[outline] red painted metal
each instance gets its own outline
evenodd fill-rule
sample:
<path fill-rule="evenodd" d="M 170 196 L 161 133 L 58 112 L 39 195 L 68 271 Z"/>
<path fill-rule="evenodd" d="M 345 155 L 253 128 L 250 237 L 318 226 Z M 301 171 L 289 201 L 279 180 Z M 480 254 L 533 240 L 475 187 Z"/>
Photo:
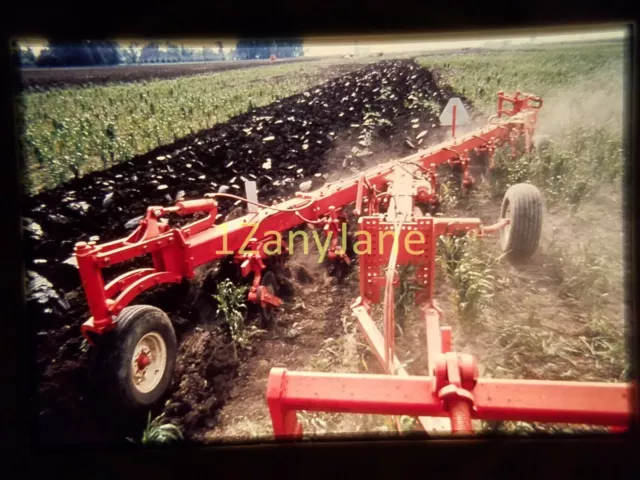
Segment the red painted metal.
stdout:
<path fill-rule="evenodd" d="M 450 416 L 438 394 L 433 376 L 405 376 L 391 375 L 293 372 L 278 368 L 273 368 L 269 377 L 267 399 L 276 438 L 296 437 L 301 434 L 300 426 L 295 420 L 295 411 L 331 412 L 434 417 L 446 417 Z M 630 404 L 633 387 L 627 384 L 551 381 L 479 379 L 473 390 L 473 407 L 470 415 L 474 419 L 558 423 L 587 423 L 595 425 L 624 427 L 631 421 Z"/>

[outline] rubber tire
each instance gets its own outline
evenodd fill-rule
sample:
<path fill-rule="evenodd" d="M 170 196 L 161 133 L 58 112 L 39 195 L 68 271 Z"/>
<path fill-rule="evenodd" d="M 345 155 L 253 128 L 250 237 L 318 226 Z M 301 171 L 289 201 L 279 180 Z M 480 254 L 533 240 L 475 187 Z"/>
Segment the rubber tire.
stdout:
<path fill-rule="evenodd" d="M 137 305 L 124 308 L 115 320 L 116 327 L 102 336 L 96 346 L 96 359 L 93 367 L 99 369 L 99 380 L 106 387 L 107 393 L 122 409 L 137 409 L 146 408 L 158 401 L 165 393 L 172 380 L 177 354 L 177 341 L 174 329 L 168 316 L 161 309 L 148 305 Z M 134 386 L 131 380 L 131 361 L 136 346 L 141 338 L 149 332 L 157 332 L 165 342 L 167 359 L 164 373 L 158 385 L 152 390 L 146 393 L 139 392 Z"/>
<path fill-rule="evenodd" d="M 507 191 L 504 196 L 500 213 L 500 219 L 505 218 L 507 209 L 510 205 L 511 210 L 510 214 L 511 220 L 509 232 L 505 229 L 500 230 L 500 244 L 503 252 L 507 252 L 508 257 L 515 260 L 523 260 L 529 258 L 537 250 L 541 236 L 543 215 L 541 192 L 531 184 L 522 183 L 511 186 Z"/>

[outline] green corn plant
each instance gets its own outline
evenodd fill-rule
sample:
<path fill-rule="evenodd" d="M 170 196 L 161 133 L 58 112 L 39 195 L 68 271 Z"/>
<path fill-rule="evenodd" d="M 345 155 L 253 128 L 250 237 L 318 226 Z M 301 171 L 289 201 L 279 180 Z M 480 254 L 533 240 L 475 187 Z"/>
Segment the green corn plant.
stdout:
<path fill-rule="evenodd" d="M 212 297 L 217 301 L 218 305 L 217 314 L 222 314 L 226 323 L 230 329 L 235 358 L 238 359 L 238 347 L 243 347 L 247 346 L 251 338 L 262 332 L 255 328 L 245 328 L 245 322 L 247 307 L 245 303 L 248 287 L 243 285 L 235 285 L 228 279 L 226 279 L 218 284 L 218 292 Z"/>
<path fill-rule="evenodd" d="M 554 237 L 546 249 L 553 262 L 550 278 L 559 284 L 559 294 L 564 298 L 572 298 L 586 305 L 596 306 L 603 301 L 603 296 L 613 289 L 613 281 L 610 264 L 606 258 L 602 256 L 595 242 L 579 243 L 571 248 L 563 248 L 558 245 Z"/>
<path fill-rule="evenodd" d="M 325 75 L 322 65 L 315 66 L 302 75 L 296 65 L 274 65 L 260 71 L 232 71 L 213 76 L 209 75 L 191 76 L 173 80 L 161 80 L 118 85 L 55 89 L 44 93 L 35 88 L 23 92 L 20 97 L 26 129 L 30 138 L 30 146 L 25 152 L 29 178 L 29 193 L 36 193 L 44 188 L 50 188 L 67 180 L 69 170 L 66 164 L 50 167 L 51 157 L 61 162 L 81 162 L 76 152 L 82 152 L 84 174 L 109 166 L 108 161 L 114 163 L 126 160 L 137 154 L 142 154 L 164 143 L 219 122 L 223 122 L 247 109 L 260 107 L 272 102 L 274 98 L 284 98 L 312 87 Z M 115 134 L 110 138 L 106 132 L 111 123 Z M 39 172 L 35 169 L 43 165 L 47 171 Z M 279 78 L 275 84 L 268 81 L 273 78 Z M 273 86 L 265 89 L 265 83 Z"/>
<path fill-rule="evenodd" d="M 440 200 L 440 208 L 444 211 L 448 210 L 456 205 L 458 200 L 456 196 L 456 189 L 451 181 L 444 181 L 439 184 L 438 189 L 438 193 Z"/>
<path fill-rule="evenodd" d="M 142 445 L 151 446 L 163 445 L 183 440 L 183 435 L 180 429 L 175 425 L 168 423 L 160 423 L 164 420 L 163 415 L 161 415 L 152 420 L 151 417 L 151 412 L 149 412 L 147 422 L 141 441 Z"/>
<path fill-rule="evenodd" d="M 374 430 L 376 431 L 387 432 L 396 432 L 400 435 L 403 435 L 405 433 L 410 433 L 415 430 L 415 426 L 417 422 L 417 418 L 404 415 L 399 417 L 393 416 L 384 417 L 383 425 Z"/>
<path fill-rule="evenodd" d="M 439 237 L 437 248 L 437 261 L 444 270 L 448 277 L 453 277 L 466 251 L 468 244 L 468 239 L 465 237 Z"/>
<path fill-rule="evenodd" d="M 417 423 L 417 419 L 415 417 L 411 417 L 406 415 L 404 415 L 399 418 L 399 422 L 401 430 L 401 432 L 405 433 L 409 433 L 415 430 L 415 427 Z"/>
<path fill-rule="evenodd" d="M 477 238 L 465 236 L 466 237 L 440 237 L 439 242 L 439 249 L 438 261 L 444 269 L 448 278 L 454 286 L 453 298 L 458 310 L 458 316 L 465 321 L 472 320 L 491 297 L 493 293 L 493 285 L 494 279 L 492 269 L 494 260 L 486 258 L 478 247 Z"/>

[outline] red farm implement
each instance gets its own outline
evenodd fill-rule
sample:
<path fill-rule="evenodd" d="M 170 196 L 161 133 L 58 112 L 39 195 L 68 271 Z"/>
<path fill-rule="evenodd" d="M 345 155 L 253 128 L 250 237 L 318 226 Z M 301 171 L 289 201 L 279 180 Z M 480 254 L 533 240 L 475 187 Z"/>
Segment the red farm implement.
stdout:
<path fill-rule="evenodd" d="M 258 304 L 268 315 L 282 303 L 268 265 L 272 257 L 288 254 L 280 233 L 308 223 L 321 228 L 329 238 L 328 260 L 341 264 L 351 263 L 339 234 L 345 226 L 345 209 L 351 206 L 358 221 L 357 240 L 369 245 L 364 253 L 358 252 L 360 296 L 351 307 L 360 328 L 386 374 L 362 374 L 299 373 L 276 368 L 270 372 L 267 399 L 276 438 L 298 437 L 303 435 L 295 413 L 299 410 L 417 416 L 426 431 L 472 432 L 472 419 L 574 423 L 624 427 L 631 420 L 631 384 L 481 379 L 473 356 L 452 351 L 452 328 L 441 326 L 442 314 L 434 299 L 436 240 L 442 236 L 473 234 L 481 237 L 498 232 L 502 249 L 510 258 L 525 259 L 536 251 L 542 231 L 542 200 L 537 188 L 529 184 L 513 185 L 504 196 L 500 217 L 494 225 L 484 226 L 479 218 L 446 218 L 431 215 L 439 203 L 436 169 L 443 164 L 452 166 L 462 173 L 461 189 L 473 186 L 470 163 L 479 159 L 490 169 L 497 146 L 508 145 L 516 157 L 522 139 L 526 150 L 530 150 L 541 98 L 516 92 L 514 97 L 498 92 L 498 112 L 485 127 L 404 158 L 385 163 L 354 176 L 272 206 L 222 193 L 206 195 L 204 199 L 182 201 L 171 207 L 149 207 L 145 218 L 130 237 L 101 245 L 78 243 L 75 251 L 91 317 L 82 327 L 83 334 L 97 349 L 119 400 L 130 406 L 146 406 L 161 398 L 170 382 L 176 355 L 176 337 L 167 315 L 155 307 L 143 305 L 128 306 L 142 292 L 162 283 L 177 283 L 195 276 L 195 268 L 230 255 L 240 265 L 243 276 L 253 278 L 247 301 Z M 398 280 L 397 266 L 413 265 L 417 307 L 423 313 L 427 328 L 428 376 L 409 376 L 395 354 L 394 286 Z M 217 199 L 226 197 L 253 204 L 252 213 L 216 226 Z M 105 284 L 102 269 L 150 253 L 154 267 L 130 271 Z M 161 217 L 170 213 L 181 215 L 203 213 L 207 216 L 179 228 L 160 222 Z M 383 303 L 383 332 L 379 331 L 370 313 L 373 304 Z"/>

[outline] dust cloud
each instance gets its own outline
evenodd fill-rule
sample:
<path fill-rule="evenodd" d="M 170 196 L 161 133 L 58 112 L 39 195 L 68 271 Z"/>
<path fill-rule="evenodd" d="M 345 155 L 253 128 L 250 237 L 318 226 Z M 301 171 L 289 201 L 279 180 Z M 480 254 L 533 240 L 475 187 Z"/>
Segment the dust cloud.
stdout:
<path fill-rule="evenodd" d="M 573 129 L 581 127 L 585 128 L 594 127 L 606 128 L 613 133 L 621 133 L 624 119 L 624 94 L 625 87 L 623 61 L 613 61 L 593 72 L 589 76 L 581 78 L 567 86 L 552 89 L 543 96 L 543 105 L 540 112 L 535 140 L 542 138 L 552 138 L 556 140 L 560 140 Z"/>

